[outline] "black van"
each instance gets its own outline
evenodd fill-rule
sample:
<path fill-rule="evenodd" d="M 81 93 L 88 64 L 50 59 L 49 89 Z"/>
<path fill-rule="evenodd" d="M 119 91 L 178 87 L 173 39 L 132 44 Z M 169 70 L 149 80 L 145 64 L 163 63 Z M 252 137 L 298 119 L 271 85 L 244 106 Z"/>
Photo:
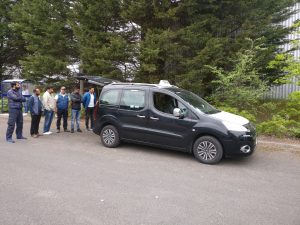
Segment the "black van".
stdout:
<path fill-rule="evenodd" d="M 100 135 L 103 145 L 110 148 L 119 146 L 120 141 L 131 142 L 154 146 L 193 153 L 196 158 L 202 163 L 211 164 L 219 162 L 223 156 L 249 156 L 254 152 L 256 145 L 256 134 L 255 127 L 246 119 L 240 116 L 218 110 L 195 94 L 186 90 L 171 85 L 166 81 L 162 81 L 159 85 L 153 84 L 129 83 L 115 83 L 105 86 L 102 91 L 100 97 L 100 103 L 94 128 L 93 130 L 95 134 Z"/>

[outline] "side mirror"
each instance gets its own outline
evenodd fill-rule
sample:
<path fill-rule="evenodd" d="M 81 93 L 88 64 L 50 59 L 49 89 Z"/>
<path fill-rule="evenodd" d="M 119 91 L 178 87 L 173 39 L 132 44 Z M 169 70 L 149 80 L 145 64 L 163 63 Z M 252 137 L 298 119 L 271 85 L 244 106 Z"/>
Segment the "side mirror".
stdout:
<path fill-rule="evenodd" d="M 182 110 L 178 108 L 174 108 L 173 112 L 173 116 L 177 117 L 181 119 L 184 118 L 184 115 Z"/>

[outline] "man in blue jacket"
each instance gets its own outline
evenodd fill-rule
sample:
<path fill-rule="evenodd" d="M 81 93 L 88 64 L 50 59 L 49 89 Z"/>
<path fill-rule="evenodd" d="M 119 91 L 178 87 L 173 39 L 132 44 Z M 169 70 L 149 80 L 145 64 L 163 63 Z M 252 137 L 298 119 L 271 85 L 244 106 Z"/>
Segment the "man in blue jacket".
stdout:
<path fill-rule="evenodd" d="M 94 88 L 92 87 L 90 87 L 88 92 L 87 92 L 84 94 L 82 102 L 85 109 L 85 122 L 86 128 L 89 132 L 90 131 L 93 129 L 94 125 L 94 110 L 96 103 L 96 96 L 94 92 Z M 89 118 L 91 121 L 91 129 L 89 129 Z"/>
<path fill-rule="evenodd" d="M 11 88 L 7 93 L 9 112 L 8 125 L 6 135 L 6 141 L 11 143 L 15 143 L 16 142 L 12 139 L 12 135 L 14 131 L 16 124 L 16 133 L 17 139 L 28 139 L 23 136 L 23 114 L 22 110 L 23 104 L 21 104 L 27 100 L 22 96 L 22 94 L 20 90 L 20 83 L 16 82 L 12 82 L 11 84 Z"/>
<path fill-rule="evenodd" d="M 39 125 L 42 113 L 42 103 L 39 96 L 40 96 L 40 90 L 37 88 L 33 90 L 33 95 L 29 98 L 28 102 L 28 106 L 30 111 L 32 120 L 31 119 L 31 124 L 30 133 L 32 137 L 36 138 L 41 135 L 39 135 Z"/>
<path fill-rule="evenodd" d="M 68 113 L 69 101 L 69 97 L 66 93 L 66 89 L 63 85 L 63 87 L 61 87 L 60 92 L 59 94 L 55 96 L 57 113 L 57 124 L 56 122 L 57 129 L 57 133 L 60 133 L 61 118 L 63 117 L 63 124 L 64 132 L 70 132 L 67 128 Z"/>

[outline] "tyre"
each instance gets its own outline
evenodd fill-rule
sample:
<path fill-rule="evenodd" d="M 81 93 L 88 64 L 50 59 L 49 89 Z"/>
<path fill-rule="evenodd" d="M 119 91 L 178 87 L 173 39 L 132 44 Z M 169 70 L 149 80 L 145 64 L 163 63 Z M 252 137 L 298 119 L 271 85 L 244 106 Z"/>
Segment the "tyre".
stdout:
<path fill-rule="evenodd" d="M 215 164 L 219 162 L 222 158 L 223 154 L 223 148 L 220 142 L 215 138 L 211 136 L 205 136 L 198 138 L 195 142 L 193 148 L 193 152 L 196 159 L 202 163 L 207 164 Z"/>
<path fill-rule="evenodd" d="M 113 148 L 117 147 L 120 143 L 119 133 L 116 127 L 115 127 L 111 125 L 106 125 L 102 130 L 100 134 L 100 136 L 102 143 L 105 147 Z"/>

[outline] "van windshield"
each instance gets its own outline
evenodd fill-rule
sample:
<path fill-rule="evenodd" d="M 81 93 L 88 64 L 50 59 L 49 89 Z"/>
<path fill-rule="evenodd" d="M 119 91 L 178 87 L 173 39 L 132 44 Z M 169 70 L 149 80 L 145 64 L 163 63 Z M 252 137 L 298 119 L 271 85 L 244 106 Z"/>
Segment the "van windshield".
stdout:
<path fill-rule="evenodd" d="M 169 90 L 175 93 L 191 106 L 197 110 L 198 112 L 206 114 L 214 114 L 220 112 L 222 112 L 221 111 L 215 108 L 207 102 L 201 98 L 197 95 L 189 91 L 188 91 L 181 89 L 170 88 Z"/>

